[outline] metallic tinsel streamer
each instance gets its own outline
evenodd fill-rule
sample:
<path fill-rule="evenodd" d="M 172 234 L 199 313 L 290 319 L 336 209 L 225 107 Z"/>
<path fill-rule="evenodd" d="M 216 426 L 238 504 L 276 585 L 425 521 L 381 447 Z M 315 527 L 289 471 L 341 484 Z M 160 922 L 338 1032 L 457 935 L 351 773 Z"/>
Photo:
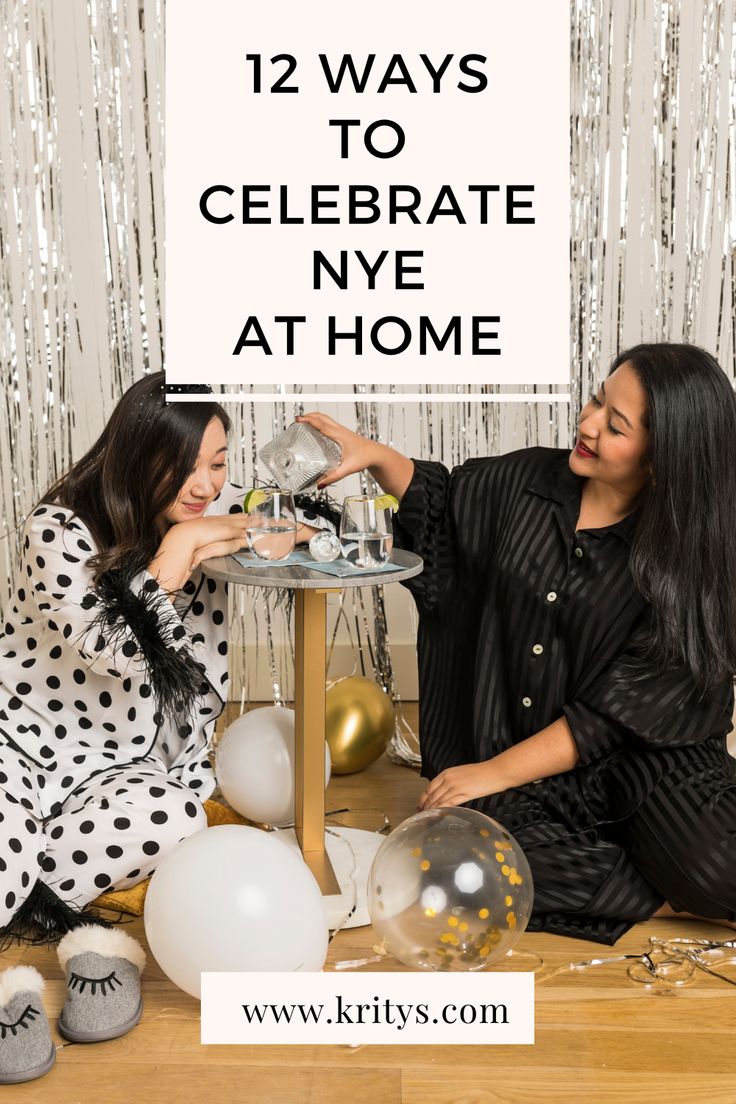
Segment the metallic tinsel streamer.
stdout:
<path fill-rule="evenodd" d="M 736 287 L 734 253 L 736 234 L 736 4 L 729 0 L 573 0 L 571 48 L 572 288 L 571 323 L 574 402 L 570 410 L 571 422 L 617 350 L 644 340 L 688 341 L 708 347 L 733 379 L 736 366 Z"/>
<path fill-rule="evenodd" d="M 121 392 L 145 371 L 159 369 L 162 362 L 160 244 L 163 238 L 163 13 L 161 0 L 116 4 L 102 0 L 70 0 L 62 5 L 42 0 L 6 0 L 0 7 L 0 361 L 3 380 L 3 401 L 0 422 L 0 477 L 2 481 L 3 529 L 0 544 L 0 583 L 5 601 L 16 561 L 18 528 L 37 498 L 95 439 Z"/>
<path fill-rule="evenodd" d="M 45 486 L 82 454 L 99 432 L 121 392 L 144 372 L 157 370 L 163 362 L 161 261 L 163 244 L 163 0 L 4 0 L 0 7 L 0 364 L 3 384 L 0 424 L 0 493 L 3 505 L 0 562 L 2 601 L 9 593 L 16 558 L 18 527 Z M 434 404 L 431 392 L 457 386 L 425 387 L 426 403 L 372 406 L 356 403 L 348 380 L 336 418 L 413 454 L 455 463 L 531 444 L 567 444 L 579 406 L 619 348 L 643 340 L 687 340 L 709 347 L 732 378 L 736 368 L 736 37 L 734 0 L 571 0 L 571 373 L 573 398 L 567 418 L 557 404 Z M 292 696 L 291 649 L 287 613 L 262 593 L 240 587 L 233 605 L 233 674 L 236 691 L 251 697 L 263 662 L 276 699 Z M 259 475 L 257 449 L 292 420 L 302 405 L 292 401 L 234 406 L 232 469 L 251 485 Z M 397 700 L 388 639 L 392 590 L 374 589 L 364 619 L 356 615 L 360 661 Z M 394 752 L 405 761 L 415 760 L 415 736 L 394 742 Z M 512 389 L 478 384 L 472 390 L 486 394 Z"/>

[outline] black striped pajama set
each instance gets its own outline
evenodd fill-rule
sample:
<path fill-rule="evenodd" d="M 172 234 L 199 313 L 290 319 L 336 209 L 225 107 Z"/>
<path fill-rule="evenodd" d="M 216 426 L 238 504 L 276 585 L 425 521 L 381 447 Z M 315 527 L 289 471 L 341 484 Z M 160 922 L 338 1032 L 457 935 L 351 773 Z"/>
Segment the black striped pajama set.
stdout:
<path fill-rule="evenodd" d="M 666 901 L 679 911 L 736 920 L 736 762 L 725 749 L 733 710 L 733 684 L 729 680 L 701 696 L 684 668 L 649 674 L 636 659 L 636 644 L 645 631 L 649 608 L 634 587 L 627 563 L 638 514 L 605 528 L 576 531 L 584 480 L 569 469 L 569 450 L 533 448 L 494 458 L 472 460 L 450 473 L 438 462 L 415 461 L 415 473 L 395 521 L 395 543 L 424 557 L 425 572 L 404 584 L 412 591 L 419 611 L 420 734 L 423 775 L 431 778 L 447 767 L 486 760 L 566 716 L 580 755 L 576 769 L 469 803 L 505 825 L 524 849 L 534 876 L 535 900 L 531 929 L 613 944 L 634 922 L 648 918 Z"/>

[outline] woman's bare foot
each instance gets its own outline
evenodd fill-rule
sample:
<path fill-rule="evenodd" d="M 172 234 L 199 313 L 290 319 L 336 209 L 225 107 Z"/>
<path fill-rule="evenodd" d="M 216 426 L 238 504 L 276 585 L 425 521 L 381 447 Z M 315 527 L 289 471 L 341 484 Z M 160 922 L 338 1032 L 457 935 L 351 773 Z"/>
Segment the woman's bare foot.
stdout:
<path fill-rule="evenodd" d="M 723 926 L 736 930 L 736 922 L 725 919 L 715 919 L 696 915 L 685 912 L 677 912 L 666 902 L 656 913 L 652 915 L 651 919 L 662 918 L 692 919 L 710 923 L 714 923 Z"/>

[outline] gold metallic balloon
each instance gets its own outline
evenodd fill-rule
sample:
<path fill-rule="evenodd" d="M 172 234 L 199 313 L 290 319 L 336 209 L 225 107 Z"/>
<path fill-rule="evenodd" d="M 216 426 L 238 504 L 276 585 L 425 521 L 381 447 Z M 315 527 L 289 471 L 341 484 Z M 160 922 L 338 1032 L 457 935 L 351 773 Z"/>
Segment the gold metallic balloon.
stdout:
<path fill-rule="evenodd" d="M 376 760 L 383 754 L 394 731 L 395 723 L 395 713 L 393 703 L 386 693 L 373 681 L 364 677 L 352 676 L 341 680 L 326 691 L 326 739 L 331 753 L 333 774 L 348 774 L 362 770 Z"/>

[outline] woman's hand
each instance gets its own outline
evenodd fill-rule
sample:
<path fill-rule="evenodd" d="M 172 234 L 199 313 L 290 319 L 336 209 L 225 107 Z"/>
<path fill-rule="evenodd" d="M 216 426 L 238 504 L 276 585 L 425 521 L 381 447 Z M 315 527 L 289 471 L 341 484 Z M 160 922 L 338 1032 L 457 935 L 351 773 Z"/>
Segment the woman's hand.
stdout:
<path fill-rule="evenodd" d="M 369 468 L 375 461 L 382 446 L 346 428 L 327 415 L 316 412 L 296 417 L 296 421 L 306 423 L 337 444 L 341 448 L 342 458 L 339 466 L 322 477 L 318 484 L 319 490 L 348 476 Z"/>
<path fill-rule="evenodd" d="M 321 529 L 303 523 L 299 525 L 298 523 L 295 541 L 296 544 L 308 544 L 314 535 L 322 531 Z"/>
<path fill-rule="evenodd" d="M 231 539 L 214 542 L 208 545 L 204 545 L 198 548 L 193 554 L 190 567 L 190 572 L 200 565 L 203 561 L 216 557 L 222 557 L 235 554 L 240 551 L 245 547 L 246 543 L 244 539 L 239 536 Z"/>
<path fill-rule="evenodd" d="M 412 479 L 414 471 L 414 462 L 401 453 L 382 444 L 368 439 L 344 427 L 325 414 L 317 412 L 297 417 L 297 421 L 304 422 L 338 444 L 342 453 L 342 459 L 338 467 L 322 476 L 317 485 L 318 490 L 335 483 L 349 475 L 368 469 L 386 493 L 391 494 L 400 502 Z"/>
<path fill-rule="evenodd" d="M 252 517 L 243 513 L 234 513 L 197 518 L 182 522 L 172 526 L 167 533 L 162 544 L 168 540 L 180 546 L 188 545 L 193 555 L 203 548 L 217 544 L 232 544 L 236 539 L 241 541 L 240 548 L 247 544 L 246 531 L 252 524 Z"/>
<path fill-rule="evenodd" d="M 206 544 L 198 543 L 192 557 L 191 571 L 205 560 L 234 554 L 247 546 L 246 529 L 254 524 L 253 516 L 244 514 L 233 514 L 219 519 L 202 518 L 201 522 L 237 519 L 235 525 L 231 524 L 224 527 L 216 527 L 204 534 L 200 531 L 195 531 L 195 539 L 217 534 L 215 539 Z M 305 524 L 298 524 L 294 544 L 307 543 L 321 530 Z M 200 525 L 200 520 L 183 523 L 181 525 Z"/>
<path fill-rule="evenodd" d="M 235 554 L 247 545 L 245 529 L 254 525 L 253 515 L 235 514 L 219 519 L 202 518 L 201 522 L 237 519 L 236 524 L 224 527 L 214 527 L 211 531 L 204 534 L 200 531 L 195 531 L 195 539 L 217 534 L 215 539 L 206 544 L 198 544 L 192 556 L 190 571 L 207 559 Z M 295 544 L 307 543 L 321 530 L 305 524 L 299 524 L 296 531 Z M 182 523 L 182 525 L 200 525 L 200 519 L 190 522 Z M 232 531 L 227 535 L 228 530 Z"/>
<path fill-rule="evenodd" d="M 419 809 L 458 805 L 470 800 L 532 783 L 574 769 L 579 761 L 579 753 L 567 720 L 564 715 L 535 734 L 504 750 L 492 759 L 481 763 L 464 765 L 447 769 L 436 776 L 421 796 Z"/>
<path fill-rule="evenodd" d="M 494 764 L 494 759 L 483 762 L 458 766 L 446 769 L 435 777 L 420 797 L 417 809 L 421 811 L 433 808 L 456 806 L 477 798 L 500 792 L 507 788 Z"/>
<path fill-rule="evenodd" d="M 192 570 L 204 560 L 216 556 L 232 554 L 247 545 L 246 531 L 249 521 L 247 515 L 237 513 L 228 515 L 197 518 L 172 525 L 163 538 L 155 556 L 148 569 L 170 596 L 184 585 Z"/>

